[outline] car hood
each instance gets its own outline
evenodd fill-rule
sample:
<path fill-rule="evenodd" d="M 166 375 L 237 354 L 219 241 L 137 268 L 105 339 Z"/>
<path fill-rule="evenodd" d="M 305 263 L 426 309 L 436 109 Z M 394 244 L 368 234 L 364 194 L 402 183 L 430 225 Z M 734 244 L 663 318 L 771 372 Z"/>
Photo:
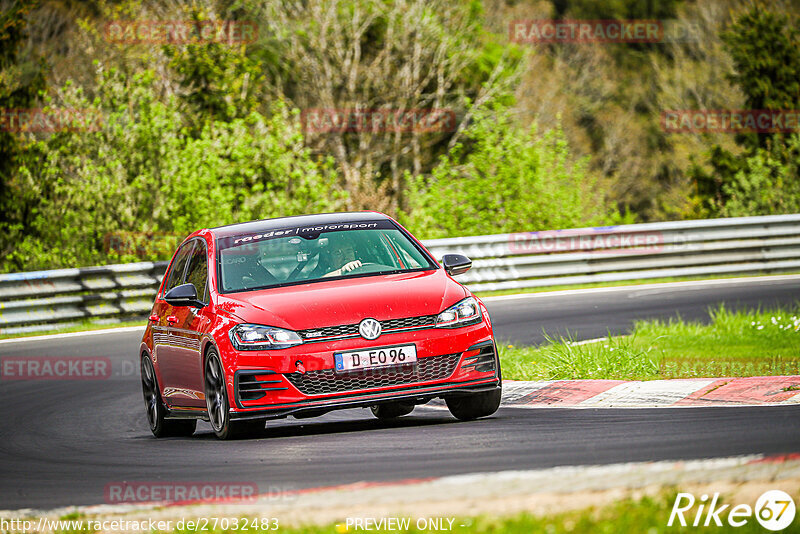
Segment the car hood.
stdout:
<path fill-rule="evenodd" d="M 355 324 L 367 317 L 383 320 L 436 314 L 466 297 L 468 293 L 465 288 L 450 278 L 442 269 L 431 271 L 362 277 L 321 282 L 218 296 L 217 306 L 245 322 L 299 330 L 346 324 Z"/>

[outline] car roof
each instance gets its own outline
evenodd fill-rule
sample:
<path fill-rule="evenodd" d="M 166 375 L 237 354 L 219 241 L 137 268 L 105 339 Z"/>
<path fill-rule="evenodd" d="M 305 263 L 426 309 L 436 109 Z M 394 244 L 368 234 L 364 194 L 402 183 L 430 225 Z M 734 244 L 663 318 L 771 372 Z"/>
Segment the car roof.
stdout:
<path fill-rule="evenodd" d="M 307 226 L 381 220 L 390 220 L 388 216 L 380 212 L 368 211 L 342 212 L 292 216 L 259 220 L 249 222 L 232 224 L 209 229 L 215 237 L 226 237 L 244 235 L 285 228 L 291 226 Z"/>

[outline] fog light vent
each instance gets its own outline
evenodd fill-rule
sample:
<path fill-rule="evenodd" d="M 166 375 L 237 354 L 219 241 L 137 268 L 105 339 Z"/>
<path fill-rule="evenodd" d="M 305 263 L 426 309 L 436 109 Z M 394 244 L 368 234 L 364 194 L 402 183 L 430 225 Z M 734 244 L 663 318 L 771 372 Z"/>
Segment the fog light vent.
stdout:
<path fill-rule="evenodd" d="M 493 345 L 489 344 L 477 349 L 472 349 L 465 352 L 462 362 L 461 369 L 467 371 L 473 370 L 479 372 L 494 372 L 496 369 L 496 359 Z"/>
<path fill-rule="evenodd" d="M 278 374 L 273 371 L 262 370 L 256 371 L 247 371 L 237 373 L 236 380 L 236 390 L 240 401 L 252 401 L 260 399 L 266 396 L 267 392 L 284 390 L 289 389 L 285 386 L 281 386 L 282 382 Z"/>

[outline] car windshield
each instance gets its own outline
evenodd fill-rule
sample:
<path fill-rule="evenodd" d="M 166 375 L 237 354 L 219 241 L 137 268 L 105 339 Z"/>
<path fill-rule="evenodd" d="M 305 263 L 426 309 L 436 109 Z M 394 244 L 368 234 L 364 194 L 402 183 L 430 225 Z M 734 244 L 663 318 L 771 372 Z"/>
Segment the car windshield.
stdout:
<path fill-rule="evenodd" d="M 234 292 L 347 277 L 404 272 L 437 268 L 417 246 L 389 220 L 330 224 L 307 227 L 290 227 L 253 234 L 218 238 L 218 272 L 222 292 Z"/>

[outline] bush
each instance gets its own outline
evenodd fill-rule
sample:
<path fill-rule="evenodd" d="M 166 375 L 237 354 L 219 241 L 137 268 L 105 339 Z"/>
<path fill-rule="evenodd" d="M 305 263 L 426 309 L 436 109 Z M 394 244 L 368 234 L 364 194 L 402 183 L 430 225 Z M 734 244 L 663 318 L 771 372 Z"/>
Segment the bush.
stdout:
<path fill-rule="evenodd" d="M 800 212 L 800 175 L 798 171 L 798 163 L 800 156 L 800 133 L 789 137 L 786 145 L 768 149 L 757 149 L 754 154 L 743 161 L 741 168 L 728 182 L 722 185 L 723 196 L 728 199 L 719 212 L 724 216 L 747 216 L 796 213 Z"/>
<path fill-rule="evenodd" d="M 76 266 L 150 259 L 168 259 L 170 252 L 162 248 L 138 257 L 108 249 L 107 235 L 117 232 L 151 232 L 187 234 L 200 227 L 221 225 L 254 219 L 336 209 L 342 198 L 335 185 L 336 177 L 328 161 L 315 161 L 304 146 L 298 119 L 280 101 L 274 104 L 269 118 L 255 111 L 243 118 L 208 121 L 195 137 L 184 122 L 175 98 L 158 99 L 152 88 L 154 73 L 146 70 L 129 78 L 114 70 L 100 74 L 97 99 L 90 103 L 81 92 L 68 85 L 60 91 L 61 106 L 78 109 L 93 108 L 103 116 L 103 124 L 95 131 L 80 128 L 55 134 L 36 143 L 42 157 L 19 170 L 32 193 L 34 218 L 27 228 L 17 228 L 16 241 L 4 232 L 4 248 L 10 249 L 1 266 L 4 271 Z"/>
<path fill-rule="evenodd" d="M 432 171 L 431 177 L 407 177 L 409 185 L 409 212 L 402 214 L 402 220 L 415 232 L 426 238 L 448 237 L 576 227 L 604 223 L 610 220 L 612 212 L 598 181 L 586 173 L 584 161 L 573 162 L 563 133 L 559 128 L 538 135 L 535 126 L 526 131 L 515 124 L 508 109 L 496 106 L 493 110 L 480 110 L 465 133 L 466 142 L 457 144 Z"/>

